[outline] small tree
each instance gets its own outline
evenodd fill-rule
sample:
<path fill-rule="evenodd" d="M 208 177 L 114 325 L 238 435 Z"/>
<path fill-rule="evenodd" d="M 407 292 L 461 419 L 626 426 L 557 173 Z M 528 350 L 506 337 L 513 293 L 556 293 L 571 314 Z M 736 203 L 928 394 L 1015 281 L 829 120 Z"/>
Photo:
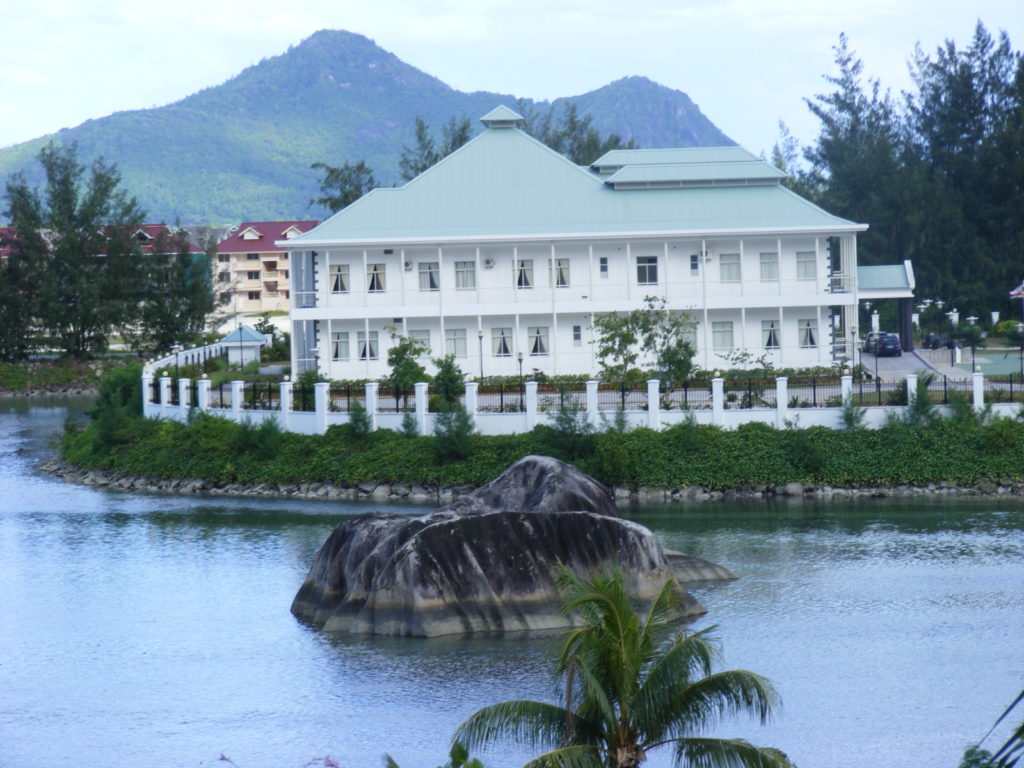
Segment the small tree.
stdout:
<path fill-rule="evenodd" d="M 450 410 L 458 405 L 460 396 L 465 392 L 464 374 L 455 361 L 455 355 L 448 355 L 441 358 L 432 360 L 437 369 L 432 382 L 434 393 L 440 398 L 442 410 Z"/>
<path fill-rule="evenodd" d="M 414 178 L 468 142 L 472 128 L 472 122 L 466 117 L 458 119 L 453 116 L 442 126 L 442 140 L 439 148 L 430 134 L 429 128 L 421 116 L 415 118 L 415 146 L 411 148 L 404 145 L 399 163 L 402 178 L 407 181 Z"/>
<path fill-rule="evenodd" d="M 664 298 L 646 297 L 642 308 L 623 313 L 608 313 L 595 315 L 593 325 L 597 335 L 597 356 L 602 366 L 602 376 L 613 380 L 628 381 L 641 352 L 645 351 L 661 374 L 669 382 L 683 382 L 692 374 L 694 351 L 690 338 L 695 325 L 686 313 L 667 309 Z"/>
<path fill-rule="evenodd" d="M 456 405 L 436 415 L 434 427 L 435 449 L 438 460 L 442 463 L 447 463 L 468 458 L 472 451 L 471 438 L 474 430 L 472 418 L 461 405 Z"/>
<path fill-rule="evenodd" d="M 345 163 L 340 167 L 333 167 L 321 162 L 313 163 L 310 168 L 324 172 L 320 184 L 321 197 L 310 201 L 310 204 L 320 205 L 335 213 L 353 203 L 375 187 L 377 183 L 372 170 L 362 160 L 355 164 Z"/>
<path fill-rule="evenodd" d="M 393 392 L 397 409 L 400 397 L 404 397 L 406 407 L 408 407 L 408 395 L 413 391 L 415 383 L 426 381 L 428 377 L 425 369 L 418 361 L 428 350 L 423 342 L 397 333 L 391 328 L 392 345 L 388 352 L 388 363 L 391 369 L 384 382 Z"/>

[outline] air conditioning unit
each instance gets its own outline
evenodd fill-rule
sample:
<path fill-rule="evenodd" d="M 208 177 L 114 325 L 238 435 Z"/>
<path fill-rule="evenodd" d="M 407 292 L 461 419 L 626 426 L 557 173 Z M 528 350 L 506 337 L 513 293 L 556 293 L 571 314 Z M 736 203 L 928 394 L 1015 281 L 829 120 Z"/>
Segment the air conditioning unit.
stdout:
<path fill-rule="evenodd" d="M 495 264 L 495 260 L 492 258 L 484 258 L 484 267 L 488 269 L 493 268 Z"/>
<path fill-rule="evenodd" d="M 410 260 L 406 260 L 404 263 L 404 269 L 407 271 L 411 271 L 413 268 L 413 262 Z"/>

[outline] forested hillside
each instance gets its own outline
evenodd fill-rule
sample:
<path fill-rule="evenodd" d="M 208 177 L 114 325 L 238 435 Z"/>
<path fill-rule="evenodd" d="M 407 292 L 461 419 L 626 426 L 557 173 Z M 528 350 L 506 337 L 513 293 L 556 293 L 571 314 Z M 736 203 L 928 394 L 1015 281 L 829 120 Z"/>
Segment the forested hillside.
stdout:
<path fill-rule="evenodd" d="M 308 202 L 316 196 L 318 173 L 309 167 L 316 161 L 336 165 L 363 160 L 374 169 L 378 183 L 387 185 L 400 182 L 398 163 L 403 147 L 414 143 L 415 118 L 419 116 L 437 128 L 453 116 L 470 118 L 474 132 L 480 128 L 477 119 L 501 103 L 516 107 L 515 95 L 483 92 L 463 93 L 405 63 L 363 36 L 343 31 L 320 31 L 285 53 L 248 68 L 229 81 L 160 108 L 119 113 L 0 151 L 0 181 L 16 170 L 26 170 L 32 183 L 42 179 L 35 156 L 50 137 L 64 143 L 77 142 L 83 159 L 101 155 L 120 169 L 126 187 L 136 195 L 150 220 L 196 224 L 232 224 L 242 220 L 313 218 L 323 214 L 323 209 L 311 209 Z M 574 99 L 582 116 L 592 115 L 594 128 L 603 135 L 615 133 L 644 147 L 732 144 L 684 93 L 636 77 L 623 79 Z M 543 111 L 552 105 L 526 100 L 526 104 Z"/>

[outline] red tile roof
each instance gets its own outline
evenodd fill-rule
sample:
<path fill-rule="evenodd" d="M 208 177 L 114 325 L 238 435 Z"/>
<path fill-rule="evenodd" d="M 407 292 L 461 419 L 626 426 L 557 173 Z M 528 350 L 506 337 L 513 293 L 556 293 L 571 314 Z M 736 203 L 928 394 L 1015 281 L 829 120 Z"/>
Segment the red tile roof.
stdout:
<path fill-rule="evenodd" d="M 274 246 L 275 241 L 287 239 L 285 233 L 293 227 L 302 233 L 309 231 L 319 223 L 318 221 L 274 221 L 270 222 L 244 222 L 239 225 L 236 232 L 219 244 L 217 248 L 217 253 L 284 253 L 284 249 Z M 243 235 L 251 230 L 259 235 L 257 239 L 244 239 Z"/>

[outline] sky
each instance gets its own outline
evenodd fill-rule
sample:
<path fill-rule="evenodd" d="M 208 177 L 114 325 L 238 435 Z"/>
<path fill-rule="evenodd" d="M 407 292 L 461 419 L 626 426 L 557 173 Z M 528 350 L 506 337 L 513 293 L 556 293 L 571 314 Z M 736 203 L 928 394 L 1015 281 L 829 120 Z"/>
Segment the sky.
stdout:
<path fill-rule="evenodd" d="M 0 123 L 0 148 L 120 111 L 161 106 L 228 79 L 259 60 L 281 54 L 319 29 L 342 29 L 363 34 L 407 63 L 462 91 L 489 90 L 542 100 L 581 94 L 625 76 L 640 75 L 687 93 L 708 118 L 732 138 L 752 152 L 769 151 L 779 136 L 780 119 L 803 145 L 813 142 L 819 128 L 803 99 L 830 90 L 824 75 L 834 72 L 833 48 L 844 31 L 852 49 L 864 62 L 865 74 L 896 94 L 912 86 L 907 65 L 917 43 L 929 54 L 949 38 L 965 48 L 979 19 L 992 33 L 1005 29 L 1015 50 L 1024 49 L 1024 2 L 1020 0 L 605 0 L 297 0 L 176 0 L 172 3 L 149 0 L 0 0 L 4 31 L 0 59 L 0 95 L 6 105 Z"/>

